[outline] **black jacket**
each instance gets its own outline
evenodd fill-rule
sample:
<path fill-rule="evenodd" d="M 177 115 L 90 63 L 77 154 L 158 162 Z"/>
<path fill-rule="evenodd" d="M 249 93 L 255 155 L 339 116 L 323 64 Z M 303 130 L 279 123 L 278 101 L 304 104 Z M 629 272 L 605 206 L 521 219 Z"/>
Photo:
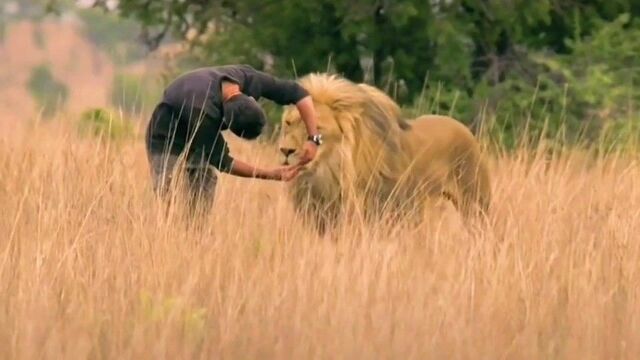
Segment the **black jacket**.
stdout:
<path fill-rule="evenodd" d="M 165 90 L 161 101 L 153 114 L 147 130 L 147 142 L 148 150 L 156 153 L 166 151 L 179 155 L 187 146 L 187 142 L 192 138 L 189 148 L 189 156 L 205 157 L 211 164 L 222 171 L 229 171 L 233 159 L 229 155 L 226 143 L 220 132 L 224 129 L 221 84 L 223 80 L 234 82 L 239 85 L 241 92 L 258 100 L 263 97 L 281 105 L 294 104 L 308 95 L 307 91 L 293 80 L 282 80 L 246 65 L 227 65 L 223 66 L 201 68 L 185 73 L 171 82 Z"/>

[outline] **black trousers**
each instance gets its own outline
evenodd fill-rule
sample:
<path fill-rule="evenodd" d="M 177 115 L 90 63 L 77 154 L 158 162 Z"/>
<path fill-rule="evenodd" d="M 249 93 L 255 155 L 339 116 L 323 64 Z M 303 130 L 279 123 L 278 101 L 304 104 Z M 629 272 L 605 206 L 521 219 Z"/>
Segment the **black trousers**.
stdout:
<path fill-rule="evenodd" d="M 147 133 L 147 155 L 150 168 L 154 192 L 165 200 L 171 200 L 173 194 L 177 194 L 179 198 L 186 201 L 192 211 L 208 212 L 213 204 L 217 182 L 217 176 L 215 168 L 208 163 L 206 159 L 201 159 L 186 153 L 177 151 L 166 144 L 160 147 L 157 143 L 152 143 L 152 125 L 160 117 L 174 116 L 171 108 L 160 103 L 153 113 Z"/>

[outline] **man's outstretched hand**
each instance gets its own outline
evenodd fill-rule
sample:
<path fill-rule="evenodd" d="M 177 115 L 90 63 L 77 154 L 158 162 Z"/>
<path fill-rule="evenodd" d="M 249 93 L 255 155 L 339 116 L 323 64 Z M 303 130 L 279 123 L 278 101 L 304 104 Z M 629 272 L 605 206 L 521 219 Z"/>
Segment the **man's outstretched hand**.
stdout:
<path fill-rule="evenodd" d="M 237 159 L 234 159 L 232 167 L 229 171 L 230 174 L 242 177 L 284 181 L 289 181 L 296 177 L 303 168 L 301 165 L 286 166 L 273 169 L 264 170 L 251 165 Z"/>
<path fill-rule="evenodd" d="M 300 165 L 294 165 L 290 166 L 286 166 L 278 168 L 275 171 L 276 176 L 274 177 L 278 180 L 285 181 L 290 181 L 294 179 L 299 173 L 302 169 L 303 167 Z"/>
<path fill-rule="evenodd" d="M 310 162 L 315 158 L 317 151 L 317 146 L 314 142 L 308 141 L 306 141 L 303 146 L 303 153 L 299 161 L 299 165 L 305 165 Z"/>

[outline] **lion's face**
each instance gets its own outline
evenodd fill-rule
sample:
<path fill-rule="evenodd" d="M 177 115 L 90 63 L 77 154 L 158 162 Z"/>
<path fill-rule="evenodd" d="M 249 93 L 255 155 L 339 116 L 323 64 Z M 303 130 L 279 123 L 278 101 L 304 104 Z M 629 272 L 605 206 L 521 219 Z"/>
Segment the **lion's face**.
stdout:
<path fill-rule="evenodd" d="M 285 110 L 282 117 L 281 134 L 279 145 L 280 150 L 283 156 L 283 165 L 294 165 L 298 163 L 303 151 L 303 146 L 307 140 L 308 136 L 306 126 L 295 106 Z M 318 131 L 323 135 L 323 144 L 318 147 L 318 151 L 315 158 L 307 167 L 312 167 L 320 161 L 327 158 L 329 152 L 337 147 L 343 140 L 343 132 L 338 123 L 337 114 L 324 104 L 315 104 Z"/>

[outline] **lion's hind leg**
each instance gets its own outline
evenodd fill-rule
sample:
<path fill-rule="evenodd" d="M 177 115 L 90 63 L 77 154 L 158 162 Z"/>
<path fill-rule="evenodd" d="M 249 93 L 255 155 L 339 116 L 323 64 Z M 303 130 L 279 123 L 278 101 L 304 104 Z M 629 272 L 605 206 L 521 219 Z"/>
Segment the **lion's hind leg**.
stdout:
<path fill-rule="evenodd" d="M 457 207 L 465 219 L 470 219 L 474 218 L 488 216 L 490 208 L 491 196 L 491 191 L 490 180 L 487 166 L 477 153 L 470 153 L 466 158 L 461 161 L 456 168 L 455 174 L 456 192 L 457 196 L 453 196 L 457 203 Z"/>

